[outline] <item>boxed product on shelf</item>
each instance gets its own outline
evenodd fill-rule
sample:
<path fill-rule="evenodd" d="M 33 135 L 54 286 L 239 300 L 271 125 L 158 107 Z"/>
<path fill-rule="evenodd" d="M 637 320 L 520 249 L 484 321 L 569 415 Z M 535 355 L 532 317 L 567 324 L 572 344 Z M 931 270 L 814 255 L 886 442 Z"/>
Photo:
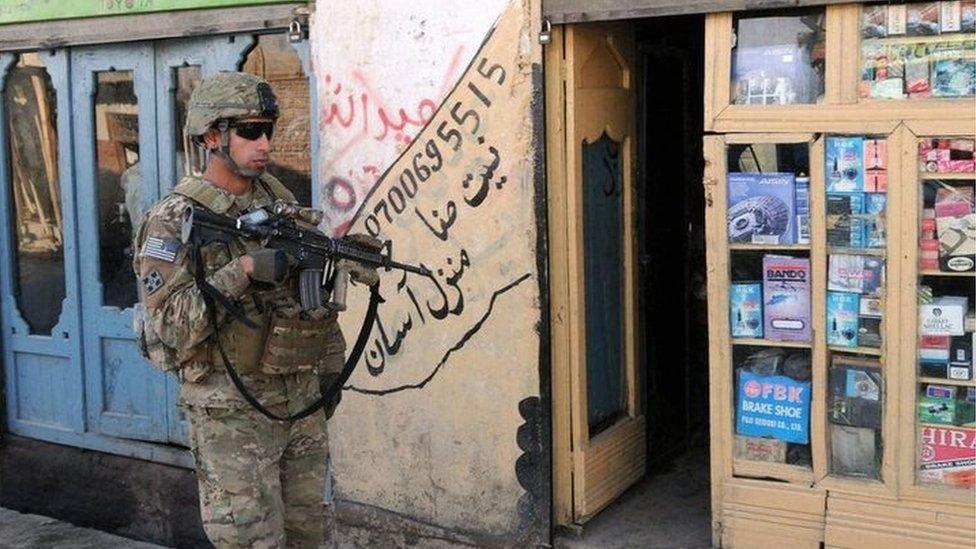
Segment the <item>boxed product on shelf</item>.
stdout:
<path fill-rule="evenodd" d="M 939 269 L 939 242 L 936 236 L 936 223 L 934 209 L 930 208 L 924 208 L 920 225 L 921 233 L 919 245 L 919 257 L 920 261 L 919 268 L 923 270 L 935 271 Z"/>
<path fill-rule="evenodd" d="M 809 194 L 810 178 L 802 173 L 795 178 L 795 195 L 796 241 L 797 244 L 810 244 L 810 219 Z"/>
<path fill-rule="evenodd" d="M 906 34 L 910 36 L 919 36 L 939 34 L 940 30 L 939 18 L 940 12 L 940 2 L 924 2 L 922 3 L 910 3 L 906 5 Z"/>
<path fill-rule="evenodd" d="M 863 155 L 864 137 L 856 137 L 829 136 L 826 141 L 825 150 L 825 172 L 827 179 L 827 192 L 864 192 Z"/>
<path fill-rule="evenodd" d="M 940 218 L 965 216 L 974 212 L 974 190 L 973 186 L 965 185 L 959 186 L 945 186 L 939 187 L 936 191 L 934 206 L 935 218 Z"/>
<path fill-rule="evenodd" d="M 831 446 L 831 472 L 834 474 L 875 478 L 878 476 L 879 461 L 876 429 L 833 424 L 829 425 Z"/>
<path fill-rule="evenodd" d="M 940 246 L 939 261 L 941 270 L 952 272 L 966 272 L 976 270 L 976 214 L 969 214 L 964 216 L 952 217 L 940 217 L 936 218 L 937 233 Z"/>
<path fill-rule="evenodd" d="M 865 193 L 827 193 L 826 200 L 826 232 L 828 244 L 833 246 L 848 247 L 865 247 L 864 237 L 866 233 L 865 228 L 865 219 L 863 215 L 865 211 Z"/>
<path fill-rule="evenodd" d="M 967 336 L 959 336 L 951 338 L 948 374 L 949 379 L 962 380 L 972 380 L 974 367 L 973 350 L 974 345 L 973 340 L 973 334 Z"/>
<path fill-rule="evenodd" d="M 834 355 L 829 373 L 828 417 L 832 423 L 857 427 L 880 428 L 882 417 L 882 374 L 880 364 L 874 360 Z"/>
<path fill-rule="evenodd" d="M 976 0 L 961 0 L 960 29 L 963 32 L 976 32 Z"/>
<path fill-rule="evenodd" d="M 733 56 L 732 77 L 735 87 L 735 104 L 783 104 L 806 103 L 814 92 L 811 88 L 812 82 L 805 72 L 802 60 L 806 55 L 802 49 L 795 44 L 776 45 L 752 47 L 737 47 Z"/>
<path fill-rule="evenodd" d="M 955 1 L 944 1 L 940 2 L 940 29 L 941 33 L 948 33 L 959 32 L 961 29 L 961 3 L 957 0 Z"/>
<path fill-rule="evenodd" d="M 931 96 L 931 77 L 930 64 L 925 56 L 917 59 L 910 60 L 905 63 L 905 91 L 912 99 L 923 98 Z M 918 48 L 925 48 L 925 46 L 920 44 Z"/>
<path fill-rule="evenodd" d="M 863 241 L 865 246 L 871 248 L 884 248 L 886 244 L 886 232 L 885 228 L 886 224 L 885 216 L 887 200 L 887 195 L 882 193 L 866 193 L 865 197 L 864 212 L 865 216 L 863 225 L 864 231 Z"/>
<path fill-rule="evenodd" d="M 940 336 L 924 335 L 920 337 L 919 346 L 919 359 L 928 361 L 948 364 L 950 356 L 951 337 L 947 336 Z"/>
<path fill-rule="evenodd" d="M 763 260 L 763 302 L 764 334 L 767 339 L 782 341 L 810 341 L 810 259 L 775 255 L 764 255 Z"/>
<path fill-rule="evenodd" d="M 858 336 L 858 346 L 866 347 L 879 348 L 882 346 L 882 336 L 883 303 L 881 298 L 860 296 L 859 303 Z"/>
<path fill-rule="evenodd" d="M 968 298 L 964 296 L 942 296 L 933 298 L 931 302 L 919 304 L 919 333 L 924 336 L 960 336 L 965 334 L 964 325 L 964 318 L 968 310 Z"/>
<path fill-rule="evenodd" d="M 973 423 L 976 418 L 976 396 L 972 388 L 959 387 L 948 385 L 929 384 L 924 386 L 924 389 L 918 400 L 918 420 L 923 423 L 953 425 L 965 425 Z"/>
<path fill-rule="evenodd" d="M 828 261 L 828 290 L 846 292 L 853 292 L 870 296 L 881 296 L 884 286 L 884 259 L 880 257 L 862 255 L 830 254 Z"/>
<path fill-rule="evenodd" d="M 878 38 L 887 36 L 887 6 L 875 4 L 876 5 L 866 5 L 862 7 L 861 23 L 861 35 L 865 38 Z"/>
<path fill-rule="evenodd" d="M 790 173 L 730 173 L 727 180 L 728 188 L 728 210 L 727 217 L 729 242 L 782 245 L 795 243 L 796 232 L 795 225 L 795 176 Z"/>
<path fill-rule="evenodd" d="M 923 482 L 963 488 L 976 488 L 976 454 L 973 450 L 976 446 L 976 429 L 956 427 L 945 427 L 924 425 L 919 428 L 920 460 L 918 468 L 918 479 Z"/>
<path fill-rule="evenodd" d="M 976 95 L 976 67 L 963 46 L 954 44 L 945 47 L 940 51 L 933 51 L 932 57 L 931 80 L 931 93 L 933 97 L 968 97 Z"/>
<path fill-rule="evenodd" d="M 974 139 L 963 139 L 937 138 L 922 140 L 919 145 L 919 162 L 921 171 L 929 173 L 970 173 L 976 171 L 976 160 L 974 160 Z"/>
<path fill-rule="evenodd" d="M 894 4 L 888 6 L 887 15 L 887 27 L 889 36 L 903 35 L 906 34 L 907 20 L 907 12 L 905 4 Z"/>
<path fill-rule="evenodd" d="M 768 438 L 752 437 L 740 435 L 734 435 L 735 447 L 735 457 L 755 461 L 761 461 L 781 463 L 786 463 L 787 443 L 773 438 Z"/>
<path fill-rule="evenodd" d="M 809 444 L 810 382 L 797 380 L 783 375 L 769 376 L 762 376 L 746 370 L 739 370 L 736 397 L 736 434 L 754 437 L 769 437 L 786 442 L 801 444 Z"/>
<path fill-rule="evenodd" d="M 860 295 L 855 293 L 827 291 L 827 321 L 826 332 L 828 345 L 854 347 L 858 346 L 859 322 L 860 305 L 859 301 Z"/>
<path fill-rule="evenodd" d="M 763 314 L 762 283 L 756 282 L 754 283 L 732 283 L 730 287 L 730 315 L 731 337 L 763 338 Z"/>
<path fill-rule="evenodd" d="M 880 139 L 865 139 L 863 144 L 864 148 L 863 156 L 864 164 L 864 191 L 875 193 L 884 193 L 887 189 L 887 140 L 882 138 Z"/>

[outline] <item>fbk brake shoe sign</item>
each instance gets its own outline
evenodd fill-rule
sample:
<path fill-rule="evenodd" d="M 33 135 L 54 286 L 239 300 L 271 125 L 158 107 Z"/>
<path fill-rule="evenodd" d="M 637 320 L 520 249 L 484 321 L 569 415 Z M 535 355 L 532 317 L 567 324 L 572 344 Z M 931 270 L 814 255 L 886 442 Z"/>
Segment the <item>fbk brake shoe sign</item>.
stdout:
<path fill-rule="evenodd" d="M 803 444 L 809 444 L 810 383 L 797 381 L 785 376 L 763 376 L 745 371 L 739 371 L 736 412 L 736 432 L 741 435 L 757 437 L 770 437 L 787 442 Z"/>

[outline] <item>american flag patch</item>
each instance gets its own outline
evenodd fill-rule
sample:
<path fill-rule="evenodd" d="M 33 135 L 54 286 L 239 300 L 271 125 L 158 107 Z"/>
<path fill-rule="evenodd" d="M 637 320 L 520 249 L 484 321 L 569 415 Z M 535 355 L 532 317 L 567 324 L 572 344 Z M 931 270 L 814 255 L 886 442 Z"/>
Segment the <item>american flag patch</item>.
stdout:
<path fill-rule="evenodd" d="M 142 252 L 143 256 L 159 259 L 171 263 L 175 261 L 176 257 L 180 250 L 181 245 L 180 241 L 176 240 L 163 239 L 155 237 L 148 237 L 145 243 Z"/>

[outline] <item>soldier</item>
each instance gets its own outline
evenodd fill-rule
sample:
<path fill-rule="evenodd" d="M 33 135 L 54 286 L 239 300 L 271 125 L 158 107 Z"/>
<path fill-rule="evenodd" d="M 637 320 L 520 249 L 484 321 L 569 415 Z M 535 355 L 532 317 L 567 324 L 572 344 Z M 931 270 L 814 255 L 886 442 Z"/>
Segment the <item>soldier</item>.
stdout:
<path fill-rule="evenodd" d="M 187 176 L 148 212 L 136 234 L 134 268 L 139 281 L 141 307 L 137 306 L 136 328 L 144 354 L 160 369 L 177 371 L 181 382 L 181 402 L 190 424 L 190 442 L 196 463 L 203 525 L 208 538 L 218 547 L 318 547 L 324 540 L 323 494 L 327 453 L 326 418 L 317 413 L 295 421 L 276 421 L 263 415 L 249 405 L 224 370 L 225 357 L 238 373 L 247 391 L 276 416 L 293 415 L 320 397 L 320 376 L 333 380 L 342 368 L 345 344 L 333 311 L 327 308 L 298 314 L 296 282 L 289 272 L 288 260 L 281 251 L 263 248 L 259 242 L 210 243 L 195 250 L 180 239 L 184 213 L 192 203 L 219 214 L 236 216 L 252 206 L 270 206 L 277 200 L 296 202 L 292 194 L 266 171 L 279 105 L 267 82 L 249 74 L 226 72 L 202 81 L 189 100 L 185 131 L 188 137 L 206 150 L 206 168 L 201 177 Z M 309 349 L 273 348 L 278 318 L 301 319 L 302 334 L 321 344 Z M 215 306 L 217 333 L 202 287 L 208 284 L 233 306 Z M 326 407 L 329 416 L 337 403 L 337 398 Z M 245 318 L 258 329 L 246 326 Z"/>

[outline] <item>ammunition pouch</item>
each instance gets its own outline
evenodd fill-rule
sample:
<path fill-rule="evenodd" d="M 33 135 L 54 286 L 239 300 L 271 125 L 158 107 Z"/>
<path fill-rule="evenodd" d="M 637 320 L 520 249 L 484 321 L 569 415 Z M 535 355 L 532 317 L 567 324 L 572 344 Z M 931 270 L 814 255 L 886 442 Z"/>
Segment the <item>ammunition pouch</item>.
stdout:
<path fill-rule="evenodd" d="M 134 307 L 133 314 L 133 329 L 140 354 L 157 368 L 163 371 L 173 371 L 179 369 L 181 363 L 179 353 L 174 349 L 167 346 L 160 340 L 149 319 L 145 306 L 142 302 L 137 302 Z"/>
<path fill-rule="evenodd" d="M 280 375 L 306 371 L 320 370 L 328 360 L 338 355 L 340 364 L 346 347 L 337 319 L 337 313 L 326 308 L 321 308 L 308 312 L 302 312 L 299 306 L 286 306 L 277 308 L 271 311 L 267 334 L 260 359 L 260 371 L 265 374 Z"/>

